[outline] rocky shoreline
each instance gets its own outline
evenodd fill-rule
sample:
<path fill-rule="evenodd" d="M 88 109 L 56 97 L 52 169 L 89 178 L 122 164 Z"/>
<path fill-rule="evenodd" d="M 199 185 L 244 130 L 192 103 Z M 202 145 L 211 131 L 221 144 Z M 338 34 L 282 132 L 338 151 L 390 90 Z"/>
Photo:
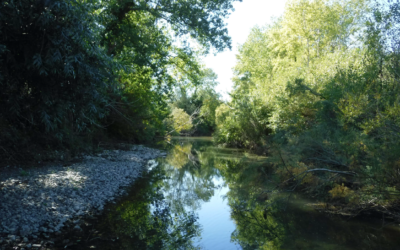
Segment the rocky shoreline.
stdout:
<path fill-rule="evenodd" d="M 55 244 L 52 240 L 67 230 L 82 231 L 81 225 L 85 218 L 93 218 L 102 212 L 105 204 L 112 201 L 119 196 L 125 193 L 124 187 L 130 186 L 141 174 L 149 164 L 154 164 L 153 159 L 166 156 L 165 152 L 155 149 L 134 145 L 128 151 L 118 150 L 106 150 L 95 156 L 82 156 L 77 163 L 69 165 L 54 165 L 31 171 L 22 171 L 16 173 L 0 176 L 0 249 L 46 249 Z"/>

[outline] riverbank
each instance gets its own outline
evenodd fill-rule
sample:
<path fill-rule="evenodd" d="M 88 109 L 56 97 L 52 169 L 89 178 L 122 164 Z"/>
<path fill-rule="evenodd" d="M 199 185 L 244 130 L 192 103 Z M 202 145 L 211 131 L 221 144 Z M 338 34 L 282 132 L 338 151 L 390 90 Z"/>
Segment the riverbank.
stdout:
<path fill-rule="evenodd" d="M 125 193 L 124 188 L 132 184 L 141 174 L 151 159 L 166 156 L 166 152 L 141 146 L 132 146 L 129 151 L 117 150 L 106 150 L 94 156 L 87 155 L 76 159 L 76 163 L 70 164 L 56 164 L 28 170 L 2 172 L 0 178 L 0 249 L 18 249 L 37 248 L 44 249 L 56 244 L 53 240 L 67 231 L 82 231 L 81 224 L 84 218 L 92 218 L 102 213 L 105 204 L 112 201 L 117 197 Z"/>
<path fill-rule="evenodd" d="M 290 195 L 301 195 L 305 198 L 310 200 L 309 205 L 318 211 L 331 215 L 339 216 L 349 219 L 357 217 L 374 219 L 379 218 L 396 224 L 400 223 L 400 190 L 398 174 L 394 175 L 389 175 L 394 172 L 398 172 L 397 168 L 391 169 L 389 168 L 372 170 L 372 167 L 359 165 L 353 168 L 342 166 L 341 167 L 329 165 L 318 165 L 309 158 L 301 158 L 300 154 L 291 154 L 290 148 L 268 144 L 263 147 L 253 149 L 245 148 L 237 148 L 259 156 L 265 157 L 264 161 L 254 165 L 254 167 L 262 177 L 262 181 L 265 181 L 265 185 L 260 187 L 260 197 L 269 197 L 273 193 L 284 193 Z M 220 147 L 227 148 L 225 144 L 219 144 Z"/>

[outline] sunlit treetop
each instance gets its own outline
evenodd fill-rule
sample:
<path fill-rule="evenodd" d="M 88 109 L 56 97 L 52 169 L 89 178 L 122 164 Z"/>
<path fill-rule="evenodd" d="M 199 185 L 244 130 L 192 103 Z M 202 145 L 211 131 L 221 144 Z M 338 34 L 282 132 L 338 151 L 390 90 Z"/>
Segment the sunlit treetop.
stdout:
<path fill-rule="evenodd" d="M 166 23 L 176 36 L 181 37 L 187 35 L 195 39 L 209 50 L 212 47 L 218 51 L 221 51 L 226 48 L 231 48 L 231 40 L 228 34 L 224 19 L 228 17 L 233 7 L 232 3 L 239 0 L 177 0 L 173 1 L 169 0 L 152 0 L 148 1 L 142 0 L 112 0 L 110 1 L 103 1 L 105 15 L 103 20 L 107 22 L 105 25 L 105 32 L 109 37 L 117 35 L 119 31 L 121 23 L 133 13 L 137 13 L 146 14 L 152 21 L 155 26 L 161 26 L 162 23 Z"/>

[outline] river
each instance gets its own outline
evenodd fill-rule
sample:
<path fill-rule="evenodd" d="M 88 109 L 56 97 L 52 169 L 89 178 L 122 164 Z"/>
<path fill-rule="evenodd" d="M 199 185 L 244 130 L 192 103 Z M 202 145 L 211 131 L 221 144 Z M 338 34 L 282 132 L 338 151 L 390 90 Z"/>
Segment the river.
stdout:
<path fill-rule="evenodd" d="M 128 195 L 122 198 L 116 204 L 109 204 L 101 218 L 92 224 L 88 224 L 87 230 L 76 245 L 70 246 L 69 249 L 207 249 L 212 250 L 249 249 L 316 249 L 323 250 L 344 249 L 370 250 L 383 249 L 400 249 L 400 225 L 377 218 L 346 218 L 319 212 L 314 208 L 317 201 L 306 200 L 296 193 L 282 193 L 275 190 L 274 179 L 263 164 L 265 158 L 239 150 L 215 147 L 210 138 L 174 138 L 163 146 L 169 152 L 167 157 L 150 163 L 146 174 L 131 187 Z"/>

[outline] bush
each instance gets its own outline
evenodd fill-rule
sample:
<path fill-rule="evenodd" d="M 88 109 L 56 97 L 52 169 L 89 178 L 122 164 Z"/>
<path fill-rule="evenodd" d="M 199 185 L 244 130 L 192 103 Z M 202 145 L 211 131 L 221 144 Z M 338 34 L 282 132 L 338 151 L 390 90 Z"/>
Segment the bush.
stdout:
<path fill-rule="evenodd" d="M 71 138 L 83 133 L 88 133 L 99 121 L 107 115 L 107 91 L 110 91 L 113 82 L 111 61 L 98 46 L 89 5 L 72 1 L 51 1 L 18 0 L 14 1 L 2 1 L 0 17 L 0 86 L 2 90 L 0 94 L 0 125 L 3 130 L 0 137 L 1 145 L 16 152 L 21 150 L 20 145 L 26 145 L 31 142 L 42 147 L 58 147 Z"/>

